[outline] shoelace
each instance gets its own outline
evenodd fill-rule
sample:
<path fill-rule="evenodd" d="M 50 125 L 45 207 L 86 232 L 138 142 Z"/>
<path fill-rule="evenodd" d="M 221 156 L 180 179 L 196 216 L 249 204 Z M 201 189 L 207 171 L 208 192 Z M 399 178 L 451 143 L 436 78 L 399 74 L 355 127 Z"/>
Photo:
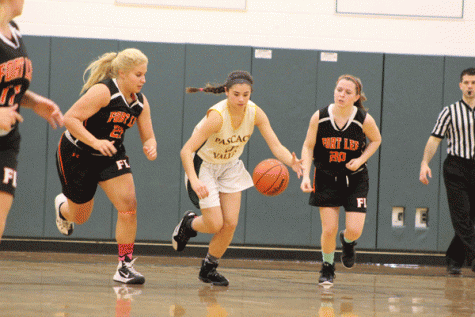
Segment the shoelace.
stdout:
<path fill-rule="evenodd" d="M 60 219 L 60 225 L 62 228 L 63 229 L 69 230 L 71 225 L 71 222 L 70 222 L 66 220 Z"/>
<path fill-rule="evenodd" d="M 326 279 L 329 279 L 333 278 L 333 274 L 332 274 L 329 272 L 323 272 L 322 276 Z"/>
<path fill-rule="evenodd" d="M 183 241 L 189 239 L 188 235 L 185 234 L 186 229 L 184 228 L 180 228 L 179 233 L 178 231 L 177 239 L 178 237 L 179 241 Z"/>
<path fill-rule="evenodd" d="M 334 271 L 333 267 L 329 266 L 327 267 L 322 267 L 322 270 L 321 268 L 320 273 L 322 273 L 322 275 L 326 277 L 333 276 L 334 272 Z"/>
<path fill-rule="evenodd" d="M 123 262 L 127 268 L 132 274 L 141 276 L 143 275 L 139 273 L 134 269 L 133 265 L 135 261 L 138 258 L 133 259 L 133 260 L 129 262 L 125 262 L 125 261 Z"/>
<path fill-rule="evenodd" d="M 224 276 L 223 276 L 219 273 L 218 273 L 216 269 L 213 269 L 209 271 L 208 276 L 210 276 L 218 278 L 224 278 Z"/>

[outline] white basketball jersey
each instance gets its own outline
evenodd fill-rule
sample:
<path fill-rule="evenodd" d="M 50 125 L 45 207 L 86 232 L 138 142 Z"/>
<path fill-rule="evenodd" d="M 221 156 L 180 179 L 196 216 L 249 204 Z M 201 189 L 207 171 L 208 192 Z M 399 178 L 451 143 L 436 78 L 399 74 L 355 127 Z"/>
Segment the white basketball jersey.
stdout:
<path fill-rule="evenodd" d="M 216 111 L 222 116 L 223 122 L 222 126 L 219 132 L 212 134 L 204 144 L 197 152 L 198 156 L 202 158 L 204 161 L 215 164 L 224 164 L 238 159 L 243 152 L 244 147 L 253 133 L 255 123 L 256 109 L 257 106 L 251 101 L 248 102 L 243 119 L 239 127 L 233 127 L 233 126 L 227 103 L 227 98 L 212 107 L 208 110 L 207 115 L 212 111 Z M 202 125 L 206 117 L 205 116 L 198 124 L 195 129 Z"/>

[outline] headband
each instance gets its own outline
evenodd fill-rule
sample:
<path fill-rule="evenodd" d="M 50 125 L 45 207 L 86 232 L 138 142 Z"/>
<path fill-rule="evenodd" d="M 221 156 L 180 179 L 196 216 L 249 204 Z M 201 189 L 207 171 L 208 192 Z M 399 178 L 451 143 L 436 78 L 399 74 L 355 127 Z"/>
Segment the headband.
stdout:
<path fill-rule="evenodd" d="M 341 77 L 340 80 L 344 78 L 348 79 L 352 81 L 356 84 L 357 90 L 357 94 L 360 95 L 361 95 L 362 89 L 360 82 L 354 77 L 350 75 L 345 75 Z"/>
<path fill-rule="evenodd" d="M 247 84 L 251 86 L 252 86 L 252 84 L 248 79 L 242 78 L 236 78 L 227 81 L 225 86 L 228 87 L 230 87 L 236 84 Z"/>

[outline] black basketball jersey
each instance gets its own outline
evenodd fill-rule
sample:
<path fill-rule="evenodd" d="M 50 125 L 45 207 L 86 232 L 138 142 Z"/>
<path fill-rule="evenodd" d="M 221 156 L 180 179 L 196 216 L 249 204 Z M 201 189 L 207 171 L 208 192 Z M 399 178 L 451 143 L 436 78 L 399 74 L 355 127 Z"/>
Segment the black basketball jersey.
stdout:
<path fill-rule="evenodd" d="M 125 130 L 133 126 L 143 110 L 143 104 L 144 98 L 141 93 L 134 94 L 134 99 L 132 103 L 128 104 L 124 95 L 120 91 L 116 79 L 107 79 L 99 83 L 106 85 L 110 91 L 111 96 L 109 104 L 101 109 L 83 123 L 85 128 L 98 139 L 106 139 L 110 141 L 114 141 L 114 145 L 119 152 L 125 150 L 123 144 Z M 100 152 L 75 139 L 72 135 L 75 144 L 80 148 L 87 150 L 95 154 L 99 154 Z"/>
<path fill-rule="evenodd" d="M 12 34 L 12 39 L 8 38 L 0 32 L 0 107 L 7 107 L 19 104 L 30 84 L 32 76 L 32 64 L 28 57 L 18 27 L 14 22 L 10 22 L 9 27 Z M 11 132 L 4 136 L 0 136 L 0 149 L 13 148 L 18 149 L 20 140 L 20 136 L 18 130 L 18 122 L 13 128 Z M 19 112 L 19 107 L 17 111 Z"/>
<path fill-rule="evenodd" d="M 314 165 L 319 169 L 324 171 L 329 174 L 335 175 L 340 174 L 350 174 L 354 172 L 349 170 L 345 166 L 346 163 L 355 158 L 360 157 L 366 146 L 366 137 L 362 129 L 364 121 L 366 117 L 366 112 L 362 109 L 354 107 L 353 112 L 345 126 L 340 129 L 335 122 L 332 113 L 333 104 L 328 106 L 319 110 L 319 122 L 313 156 L 314 156 Z"/>

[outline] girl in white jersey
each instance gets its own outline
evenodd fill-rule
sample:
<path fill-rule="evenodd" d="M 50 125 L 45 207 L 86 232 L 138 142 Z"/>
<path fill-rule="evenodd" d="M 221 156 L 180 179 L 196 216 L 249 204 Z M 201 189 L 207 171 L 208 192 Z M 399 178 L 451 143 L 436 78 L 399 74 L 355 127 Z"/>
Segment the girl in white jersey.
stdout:
<path fill-rule="evenodd" d="M 202 215 L 198 216 L 193 212 L 187 211 L 173 233 L 172 243 L 175 250 L 182 251 L 190 238 L 196 236 L 197 232 L 206 233 L 214 235 L 210 242 L 207 256 L 202 262 L 199 278 L 203 282 L 226 287 L 229 283 L 227 279 L 216 271 L 218 260 L 222 257 L 232 240 L 238 220 L 241 201 L 241 192 L 253 186 L 252 178 L 239 158 L 245 145 L 251 136 L 255 126 L 257 126 L 273 154 L 281 161 L 292 168 L 300 178 L 301 172 L 301 160 L 297 159 L 295 153 L 291 153 L 282 145 L 274 132 L 264 111 L 250 100 L 253 82 L 252 76 L 247 71 L 235 71 L 228 75 L 227 81 L 223 85 L 216 87 L 208 85 L 204 88 L 188 88 L 186 92 L 191 93 L 200 91 L 217 94 L 226 93 L 227 98 L 210 108 L 205 116 L 196 127 L 192 135 L 181 150 L 181 158 L 187 178 L 187 188 L 191 199 L 195 206 L 201 210 Z"/>

